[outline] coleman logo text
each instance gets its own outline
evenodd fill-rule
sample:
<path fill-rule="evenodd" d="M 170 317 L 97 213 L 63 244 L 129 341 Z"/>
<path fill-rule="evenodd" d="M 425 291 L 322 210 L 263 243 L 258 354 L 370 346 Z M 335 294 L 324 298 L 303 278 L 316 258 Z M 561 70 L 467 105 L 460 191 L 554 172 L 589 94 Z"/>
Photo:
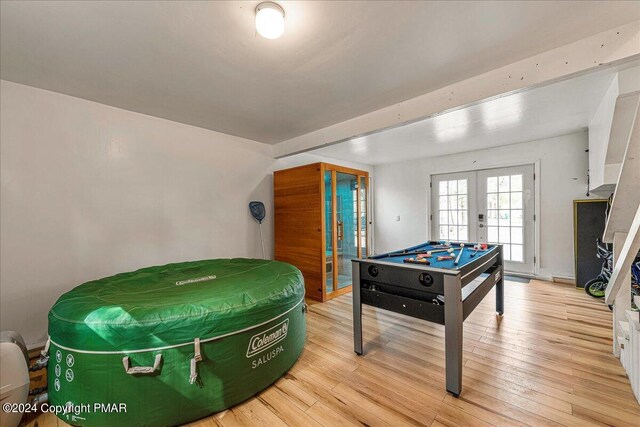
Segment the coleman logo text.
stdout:
<path fill-rule="evenodd" d="M 288 330 L 289 319 L 287 319 L 282 322 L 264 331 L 252 336 L 249 342 L 246 358 L 249 358 L 273 346 L 286 338 Z"/>

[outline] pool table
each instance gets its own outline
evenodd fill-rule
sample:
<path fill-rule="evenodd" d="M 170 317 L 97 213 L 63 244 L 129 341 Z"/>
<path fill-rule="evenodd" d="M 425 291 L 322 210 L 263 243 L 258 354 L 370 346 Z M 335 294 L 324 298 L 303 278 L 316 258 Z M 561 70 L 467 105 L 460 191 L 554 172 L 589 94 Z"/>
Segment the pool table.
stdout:
<path fill-rule="evenodd" d="M 451 242 L 449 246 L 441 242 L 430 241 L 423 244 L 396 251 L 353 260 L 353 306 L 354 350 L 359 355 L 363 355 L 362 322 L 362 304 L 368 305 L 440 324 L 445 326 L 446 390 L 457 398 L 461 394 L 462 380 L 463 322 L 492 288 L 496 285 L 496 311 L 500 317 L 504 311 L 504 285 L 503 254 L 501 245 L 487 245 L 485 250 L 474 251 L 474 243 L 465 243 L 462 250 L 460 242 Z M 452 259 L 437 259 L 444 255 L 451 255 Z M 450 254 L 446 251 L 450 248 L 455 250 Z"/>

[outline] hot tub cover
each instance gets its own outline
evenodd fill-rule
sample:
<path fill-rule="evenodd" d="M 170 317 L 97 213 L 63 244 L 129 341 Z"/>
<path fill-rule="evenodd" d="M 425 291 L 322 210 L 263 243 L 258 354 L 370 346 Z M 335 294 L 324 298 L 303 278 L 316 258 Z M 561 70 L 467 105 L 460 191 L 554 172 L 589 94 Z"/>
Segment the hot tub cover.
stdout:
<path fill-rule="evenodd" d="M 64 294 L 49 312 L 50 339 L 67 347 L 89 351 L 135 350 L 176 345 L 191 341 L 195 337 L 212 338 L 236 332 L 267 321 L 299 303 L 304 297 L 303 279 L 299 270 L 290 264 L 275 261 L 248 259 L 215 259 L 171 264 L 146 268 L 85 283 Z"/>

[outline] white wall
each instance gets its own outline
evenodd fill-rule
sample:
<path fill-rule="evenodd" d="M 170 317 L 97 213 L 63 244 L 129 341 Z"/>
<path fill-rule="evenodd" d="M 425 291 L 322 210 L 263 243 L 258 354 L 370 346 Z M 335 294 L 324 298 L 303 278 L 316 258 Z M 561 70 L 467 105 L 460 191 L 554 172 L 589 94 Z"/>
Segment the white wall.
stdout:
<path fill-rule="evenodd" d="M 271 213 L 273 160 L 271 146 L 26 86 L 1 81 L 1 100 L 1 221 L 0 328 L 20 331 L 30 345 L 46 340 L 47 312 L 62 293 L 85 281 L 146 266 L 180 261 L 219 257 L 261 257 L 258 227 L 250 216 L 247 204 L 252 198 L 263 200 Z M 266 248 L 272 248 L 271 228 L 266 226 Z"/>
<path fill-rule="evenodd" d="M 603 97 L 593 117 L 589 123 L 589 155 L 590 187 L 597 191 L 601 187 L 606 187 L 614 185 L 617 178 L 616 174 L 606 170 L 605 162 L 616 101 L 619 94 L 618 76 L 616 75 L 613 79 L 609 87 Z"/>
<path fill-rule="evenodd" d="M 19 331 L 31 347 L 43 343 L 46 338 L 48 310 L 61 294 L 86 281 L 151 265 L 218 257 L 262 257 L 258 225 L 250 216 L 247 204 L 250 200 L 262 200 L 268 209 L 263 228 L 267 258 L 273 257 L 273 170 L 324 161 L 371 171 L 371 167 L 309 154 L 274 160 L 272 146 L 6 81 L 0 81 L 0 136 L 1 179 L 0 328 Z"/>
<path fill-rule="evenodd" d="M 318 162 L 323 162 L 347 167 L 361 170 L 369 172 L 371 175 L 373 172 L 373 166 L 366 164 L 341 160 L 325 156 L 315 154 L 311 153 L 302 153 L 278 159 L 275 164 L 274 170 L 285 169 Z"/>
<path fill-rule="evenodd" d="M 375 183 L 375 251 L 380 252 L 393 250 L 422 242 L 427 239 L 428 199 L 428 189 L 431 174 L 455 172 L 540 162 L 540 174 L 541 198 L 535 202 L 540 204 L 540 216 L 539 220 L 541 246 L 540 275 L 547 278 L 553 276 L 574 277 L 573 240 L 573 200 L 586 198 L 586 176 L 588 165 L 588 136 L 585 131 L 564 136 L 488 149 L 439 157 L 420 159 L 374 167 Z M 402 219 L 395 222 L 396 214 Z"/>

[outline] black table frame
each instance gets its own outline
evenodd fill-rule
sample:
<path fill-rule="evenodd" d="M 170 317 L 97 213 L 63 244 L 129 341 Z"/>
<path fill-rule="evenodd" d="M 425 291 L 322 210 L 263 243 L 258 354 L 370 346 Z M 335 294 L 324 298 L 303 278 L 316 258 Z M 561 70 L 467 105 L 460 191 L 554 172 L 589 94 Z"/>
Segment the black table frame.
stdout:
<path fill-rule="evenodd" d="M 363 355 L 362 316 L 362 303 L 387 310 L 444 325 L 445 329 L 446 390 L 457 398 L 461 392 L 462 384 L 463 322 L 494 286 L 496 286 L 496 313 L 501 316 L 504 312 L 504 264 L 502 246 L 497 244 L 496 250 L 485 256 L 481 256 L 457 269 L 445 269 L 414 264 L 400 264 L 387 261 L 383 258 L 352 259 L 354 350 L 358 355 Z M 434 304 L 431 299 L 440 295 L 444 296 L 444 305 Z M 489 274 L 480 283 L 476 280 L 480 274 Z"/>

